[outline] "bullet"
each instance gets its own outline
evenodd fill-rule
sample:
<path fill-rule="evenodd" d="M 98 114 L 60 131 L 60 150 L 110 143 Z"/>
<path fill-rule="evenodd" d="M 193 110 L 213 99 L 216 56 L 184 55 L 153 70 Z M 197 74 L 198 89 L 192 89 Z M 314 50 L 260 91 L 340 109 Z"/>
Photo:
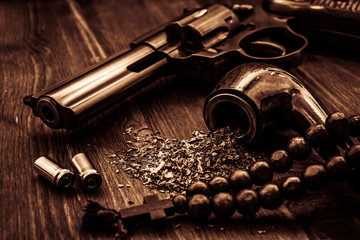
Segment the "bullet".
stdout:
<path fill-rule="evenodd" d="M 97 189 L 101 185 L 102 181 L 102 179 L 100 175 L 97 171 L 91 164 L 87 158 L 84 153 L 79 153 L 73 157 L 71 161 L 73 166 L 76 171 L 78 177 L 79 177 L 81 185 L 82 188 L 89 191 Z"/>
<path fill-rule="evenodd" d="M 75 178 L 74 173 L 67 169 L 62 168 L 47 158 L 43 156 L 39 158 L 34 162 L 35 171 L 40 175 L 52 183 L 58 188 L 62 190 L 66 190 L 72 188 Z"/>

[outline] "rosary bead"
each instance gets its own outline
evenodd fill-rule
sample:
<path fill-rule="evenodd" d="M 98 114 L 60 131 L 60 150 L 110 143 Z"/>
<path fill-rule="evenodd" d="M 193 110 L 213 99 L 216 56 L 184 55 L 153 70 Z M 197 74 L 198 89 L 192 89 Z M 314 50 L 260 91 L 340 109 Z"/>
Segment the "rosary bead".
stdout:
<path fill-rule="evenodd" d="M 292 166 L 293 162 L 292 158 L 289 155 L 285 150 L 278 150 L 274 152 L 273 152 L 271 156 L 270 155 L 269 163 L 274 171 L 278 173 L 284 173 L 290 170 Z"/>
<path fill-rule="evenodd" d="M 258 211 L 260 207 L 260 199 L 258 193 L 252 190 L 248 189 L 244 189 L 236 194 L 235 201 L 236 199 L 236 205 L 238 212 L 244 216 L 250 217 L 255 215 Z"/>
<path fill-rule="evenodd" d="M 209 185 L 201 181 L 197 181 L 188 187 L 186 194 L 189 197 L 196 194 L 203 194 L 207 196 L 211 195 L 210 194 L 210 190 Z"/>
<path fill-rule="evenodd" d="M 259 191 L 261 206 L 264 208 L 272 210 L 277 208 L 280 207 L 283 201 L 283 199 L 282 194 L 277 185 L 273 184 L 267 184 L 263 186 Z"/>
<path fill-rule="evenodd" d="M 322 188 L 326 185 L 328 181 L 328 177 L 325 168 L 321 165 L 312 165 L 308 167 L 307 167 L 303 174 L 303 179 L 307 188 L 311 190 L 318 190 Z"/>
<path fill-rule="evenodd" d="M 217 193 L 222 192 L 229 192 L 230 190 L 230 184 L 227 178 L 219 176 L 215 176 L 209 183 L 210 191 L 211 189 L 211 194 L 214 195 Z"/>
<path fill-rule="evenodd" d="M 343 180 L 347 177 L 351 170 L 351 169 L 344 157 L 340 156 L 334 156 L 330 157 L 326 165 L 327 172 L 332 180 L 339 181 Z"/>
<path fill-rule="evenodd" d="M 339 112 L 338 112 L 331 114 L 326 120 L 325 125 L 329 132 L 329 133 L 335 137 L 343 137 L 348 133 L 350 124 L 348 118 L 346 114 Z"/>
<path fill-rule="evenodd" d="M 350 126 L 348 134 L 353 137 L 360 137 L 360 115 L 354 115 L 349 117 Z"/>
<path fill-rule="evenodd" d="M 270 166 L 267 162 L 263 161 L 259 161 L 255 163 L 250 167 L 249 172 L 253 181 L 253 183 L 259 186 L 260 186 L 271 181 L 273 177 L 273 172 Z"/>
<path fill-rule="evenodd" d="M 226 219 L 231 217 L 234 213 L 236 209 L 235 204 L 235 200 L 233 195 L 227 192 L 221 192 L 219 193 L 218 193 L 213 197 L 211 201 L 212 205 L 212 210 L 215 216 L 216 216 L 222 219 Z"/>
<path fill-rule="evenodd" d="M 180 213 L 181 214 L 186 212 L 187 210 L 187 203 L 188 205 L 187 199 L 184 195 L 180 194 L 178 195 L 176 195 L 172 200 L 175 210 L 176 213 Z"/>
<path fill-rule="evenodd" d="M 307 159 L 311 153 L 312 149 L 307 141 L 302 137 L 295 137 L 291 139 L 290 139 L 287 145 L 287 151 L 294 160 L 298 160 L 299 161 Z"/>
<path fill-rule="evenodd" d="M 288 177 L 283 183 L 281 186 L 281 190 L 285 199 L 292 200 L 298 200 L 302 198 L 305 195 L 306 189 L 304 184 L 299 177 Z"/>
<path fill-rule="evenodd" d="M 252 185 L 253 185 L 251 177 L 248 171 L 242 170 L 237 170 L 231 174 L 229 178 L 229 182 L 235 194 L 236 193 L 243 189 L 251 189 Z"/>
<path fill-rule="evenodd" d="M 211 213 L 211 203 L 208 197 L 202 194 L 195 194 L 189 199 L 188 204 L 188 212 L 189 216 L 196 220 L 200 221 L 204 221 L 207 220 Z"/>
<path fill-rule="evenodd" d="M 304 136 L 311 146 L 316 147 L 318 147 L 326 144 L 329 140 L 330 136 L 325 126 L 320 124 L 316 125 L 311 125 L 306 131 L 304 135 Z"/>
<path fill-rule="evenodd" d="M 357 169 L 358 170 L 360 170 L 360 144 L 355 144 L 357 145 L 352 145 L 351 147 L 347 149 L 345 154 L 345 158 L 351 167 L 353 167 Z"/>

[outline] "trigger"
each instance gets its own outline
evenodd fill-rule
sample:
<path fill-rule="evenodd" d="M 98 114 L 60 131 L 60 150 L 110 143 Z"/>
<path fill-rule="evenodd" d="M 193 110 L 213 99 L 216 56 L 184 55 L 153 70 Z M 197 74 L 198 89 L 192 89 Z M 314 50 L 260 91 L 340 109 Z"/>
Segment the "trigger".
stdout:
<path fill-rule="evenodd" d="M 273 57 L 282 56 L 286 54 L 286 48 L 282 45 L 278 43 L 270 41 L 264 41 L 258 40 L 260 41 L 256 41 L 250 42 L 250 45 L 248 50 L 255 56 L 264 57 Z"/>

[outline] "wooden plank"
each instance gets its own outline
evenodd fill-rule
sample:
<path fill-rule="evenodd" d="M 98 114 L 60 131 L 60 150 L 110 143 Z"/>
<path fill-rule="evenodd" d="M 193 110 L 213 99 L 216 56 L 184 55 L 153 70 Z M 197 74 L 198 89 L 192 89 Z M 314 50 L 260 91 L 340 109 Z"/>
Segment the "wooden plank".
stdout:
<path fill-rule="evenodd" d="M 113 239 L 113 234 L 105 231 L 92 233 L 81 229 L 82 209 L 88 199 L 95 200 L 107 207 L 118 209 L 142 203 L 143 197 L 154 192 L 122 171 L 116 174 L 117 166 L 109 163 L 107 154 L 125 150 L 130 136 L 122 134 L 129 126 L 135 129 L 148 128 L 170 138 L 189 139 L 193 130 L 207 130 L 202 118 L 203 103 L 211 89 L 193 85 L 185 80 L 172 76 L 164 77 L 90 122 L 73 131 L 50 130 L 21 103 L 25 95 L 37 92 L 71 75 L 116 52 L 128 47 L 130 41 L 144 32 L 181 14 L 183 8 L 199 7 L 213 1 L 139 1 L 90 1 L 58 0 L 49 2 L 43 1 L 0 2 L 0 129 L 1 239 Z M 254 220 L 245 220 L 238 213 L 228 223 L 218 222 L 213 216 L 208 224 L 195 224 L 186 217 L 172 219 L 169 226 L 162 230 L 155 231 L 146 225 L 131 232 L 130 237 L 138 239 L 171 238 L 188 239 L 192 238 L 225 239 L 233 238 L 240 239 L 290 239 L 342 238 L 359 236 L 359 194 L 343 183 L 331 183 L 326 189 L 316 192 L 311 192 L 300 202 L 287 202 L 277 211 L 262 210 Z M 352 59 L 308 52 L 301 66 L 290 71 L 311 87 L 331 111 L 342 111 L 348 114 L 359 113 L 360 93 L 360 64 Z M 70 168 L 70 158 L 80 152 L 85 152 L 104 178 L 103 186 L 95 193 L 85 192 L 75 184 L 75 190 L 65 193 L 59 192 L 49 183 L 37 176 L 33 169 L 33 162 L 40 156 L 49 156 L 66 168 Z M 301 172 L 305 164 L 298 164 L 293 173 Z M 119 184 L 130 184 L 130 187 L 118 188 Z M 164 198 L 169 195 L 154 191 Z"/>

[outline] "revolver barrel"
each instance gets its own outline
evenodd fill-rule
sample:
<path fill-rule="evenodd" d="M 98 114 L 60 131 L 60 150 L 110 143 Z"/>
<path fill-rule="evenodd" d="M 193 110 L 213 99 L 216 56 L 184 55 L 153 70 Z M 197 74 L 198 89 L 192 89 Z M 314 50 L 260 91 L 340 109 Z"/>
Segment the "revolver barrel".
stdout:
<path fill-rule="evenodd" d="M 28 97 L 24 99 L 25 104 L 30 105 L 33 109 L 34 114 L 42 119 L 45 124 L 51 128 L 62 128 L 71 129 L 102 111 L 116 102 L 126 97 L 141 87 L 157 75 L 165 71 L 167 64 L 165 56 L 155 50 L 151 47 L 146 45 L 140 45 L 124 53 L 114 57 L 76 76 L 66 80 L 43 92 Z"/>

